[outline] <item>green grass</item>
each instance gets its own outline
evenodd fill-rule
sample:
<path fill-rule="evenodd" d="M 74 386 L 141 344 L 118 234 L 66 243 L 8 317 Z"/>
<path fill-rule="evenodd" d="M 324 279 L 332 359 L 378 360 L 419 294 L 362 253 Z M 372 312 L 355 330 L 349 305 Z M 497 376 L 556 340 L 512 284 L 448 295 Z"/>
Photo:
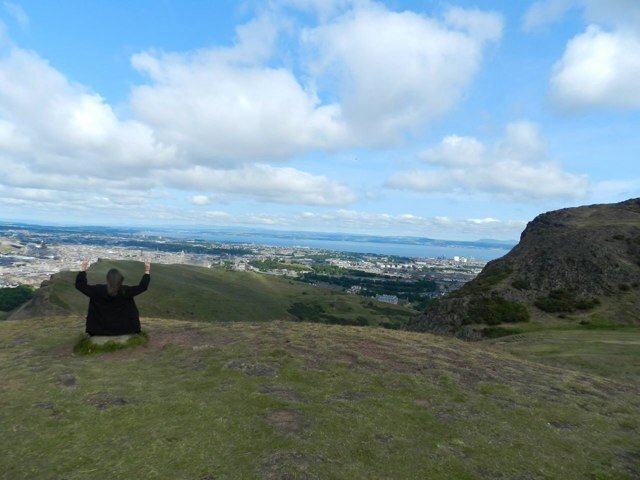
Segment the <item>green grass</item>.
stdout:
<path fill-rule="evenodd" d="M 211 322 L 226 321 L 268 321 L 294 318 L 289 309 L 296 303 L 316 304 L 321 306 L 324 312 L 347 323 L 357 322 L 359 317 L 366 317 L 370 325 L 378 325 L 386 322 L 404 324 L 416 311 L 403 307 L 386 305 L 377 310 L 369 308 L 369 298 L 345 294 L 334 289 L 305 284 L 301 282 L 249 272 L 240 272 L 183 265 L 170 265 L 154 264 L 151 273 L 150 289 L 135 299 L 142 316 Z M 74 288 L 76 272 L 62 272 L 55 275 L 49 285 L 44 287 L 52 304 L 76 315 L 85 315 L 89 300 Z M 103 260 L 93 265 L 88 272 L 88 280 L 90 284 L 104 283 L 107 270 L 117 268 L 123 272 L 126 284 L 137 284 L 143 272 L 143 264 L 138 262 L 110 261 Z"/>
<path fill-rule="evenodd" d="M 640 385 L 640 331 L 638 327 L 608 326 L 602 325 L 596 326 L 580 326 L 576 328 L 563 328 L 534 331 L 512 337 L 505 337 L 494 341 L 501 346 L 519 357 L 554 366 L 582 371 L 608 378 Z"/>
<path fill-rule="evenodd" d="M 448 338 L 402 331 L 276 321 L 209 323 L 142 318 L 150 342 L 145 346 L 96 355 L 73 355 L 74 340 L 83 327 L 82 317 L 50 318 L 0 323 L 0 368 L 4 375 L 0 387 L 0 479 L 65 479 L 72 480 L 114 478 L 181 479 L 225 478 L 230 479 L 293 478 L 340 479 L 487 479 L 491 478 L 634 479 L 640 474 L 640 402 L 637 367 L 631 367 L 626 376 L 608 377 L 572 364 L 549 366 L 530 361 L 533 357 L 549 362 L 553 348 L 585 355 L 594 345 L 600 362 L 608 364 L 611 371 L 624 365 L 638 365 L 637 355 L 620 343 L 587 344 L 594 339 L 637 342 L 639 334 L 585 330 L 580 338 L 555 332 L 541 344 L 535 333 L 510 337 L 514 344 L 466 343 Z M 521 359 L 505 350 L 533 351 L 536 343 L 547 352 Z M 530 340 L 515 342 L 519 336 Z"/>

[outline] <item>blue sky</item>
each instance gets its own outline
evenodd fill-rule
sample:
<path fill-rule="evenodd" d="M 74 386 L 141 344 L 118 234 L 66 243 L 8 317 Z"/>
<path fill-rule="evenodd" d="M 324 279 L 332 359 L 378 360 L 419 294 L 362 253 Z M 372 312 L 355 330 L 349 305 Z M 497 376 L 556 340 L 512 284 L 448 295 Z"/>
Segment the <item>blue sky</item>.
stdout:
<path fill-rule="evenodd" d="M 0 219 L 73 224 L 132 225 L 237 225 L 287 229 L 358 232 L 458 239 L 516 239 L 527 221 L 542 211 L 576 205 L 618 201 L 640 195 L 639 143 L 640 119 L 640 3 L 635 0 L 453 1 L 407 1 L 297 0 L 230 2 L 132 0 L 127 2 L 31 1 L 0 4 Z"/>

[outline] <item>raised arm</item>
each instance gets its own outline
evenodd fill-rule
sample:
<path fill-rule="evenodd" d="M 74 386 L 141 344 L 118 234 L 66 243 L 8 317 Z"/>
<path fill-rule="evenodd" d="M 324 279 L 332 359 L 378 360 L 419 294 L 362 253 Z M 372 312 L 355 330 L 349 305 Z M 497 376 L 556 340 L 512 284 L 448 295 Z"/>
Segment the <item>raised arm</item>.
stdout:
<path fill-rule="evenodd" d="M 126 297 L 133 297 L 145 292 L 148 288 L 150 281 L 150 274 L 145 273 L 142 278 L 139 284 L 135 286 L 127 286 L 123 287 L 123 295 Z"/>
<path fill-rule="evenodd" d="M 86 270 L 82 270 L 77 273 L 75 284 L 75 288 L 90 298 L 93 291 L 93 286 L 88 285 L 87 281 L 87 277 Z"/>
<path fill-rule="evenodd" d="M 123 292 L 124 296 L 129 297 L 133 297 L 142 293 L 147 290 L 150 282 L 150 263 L 148 259 L 145 263 L 145 272 L 140 282 L 137 286 L 127 286 L 123 288 Z"/>

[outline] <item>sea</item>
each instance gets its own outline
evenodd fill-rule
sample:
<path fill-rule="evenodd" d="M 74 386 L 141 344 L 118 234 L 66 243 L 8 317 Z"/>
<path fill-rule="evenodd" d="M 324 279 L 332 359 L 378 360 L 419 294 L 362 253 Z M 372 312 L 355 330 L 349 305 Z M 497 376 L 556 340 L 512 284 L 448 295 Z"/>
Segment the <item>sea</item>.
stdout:
<path fill-rule="evenodd" d="M 197 236 L 205 240 L 222 242 L 279 246 L 300 247 L 366 254 L 366 253 L 421 258 L 435 258 L 439 257 L 452 258 L 457 256 L 472 259 L 487 261 L 501 257 L 510 251 L 513 245 L 505 245 L 504 248 L 461 245 L 448 245 L 444 246 L 409 243 L 403 243 L 395 240 L 388 242 L 381 241 L 369 242 L 363 240 L 323 239 L 289 236 L 277 236 L 264 233 L 244 232 L 240 233 L 222 232 L 200 232 Z"/>

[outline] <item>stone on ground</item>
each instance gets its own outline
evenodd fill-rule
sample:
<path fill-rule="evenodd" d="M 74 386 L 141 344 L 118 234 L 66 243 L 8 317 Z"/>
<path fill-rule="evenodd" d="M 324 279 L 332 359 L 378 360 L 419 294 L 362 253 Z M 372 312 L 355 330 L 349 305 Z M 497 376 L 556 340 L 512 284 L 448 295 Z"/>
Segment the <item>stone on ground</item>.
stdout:
<path fill-rule="evenodd" d="M 97 345 L 103 345 L 110 342 L 118 344 L 125 344 L 129 340 L 137 336 L 137 334 L 125 334 L 127 335 L 109 336 L 102 336 L 96 335 L 89 338 L 90 342 Z"/>

